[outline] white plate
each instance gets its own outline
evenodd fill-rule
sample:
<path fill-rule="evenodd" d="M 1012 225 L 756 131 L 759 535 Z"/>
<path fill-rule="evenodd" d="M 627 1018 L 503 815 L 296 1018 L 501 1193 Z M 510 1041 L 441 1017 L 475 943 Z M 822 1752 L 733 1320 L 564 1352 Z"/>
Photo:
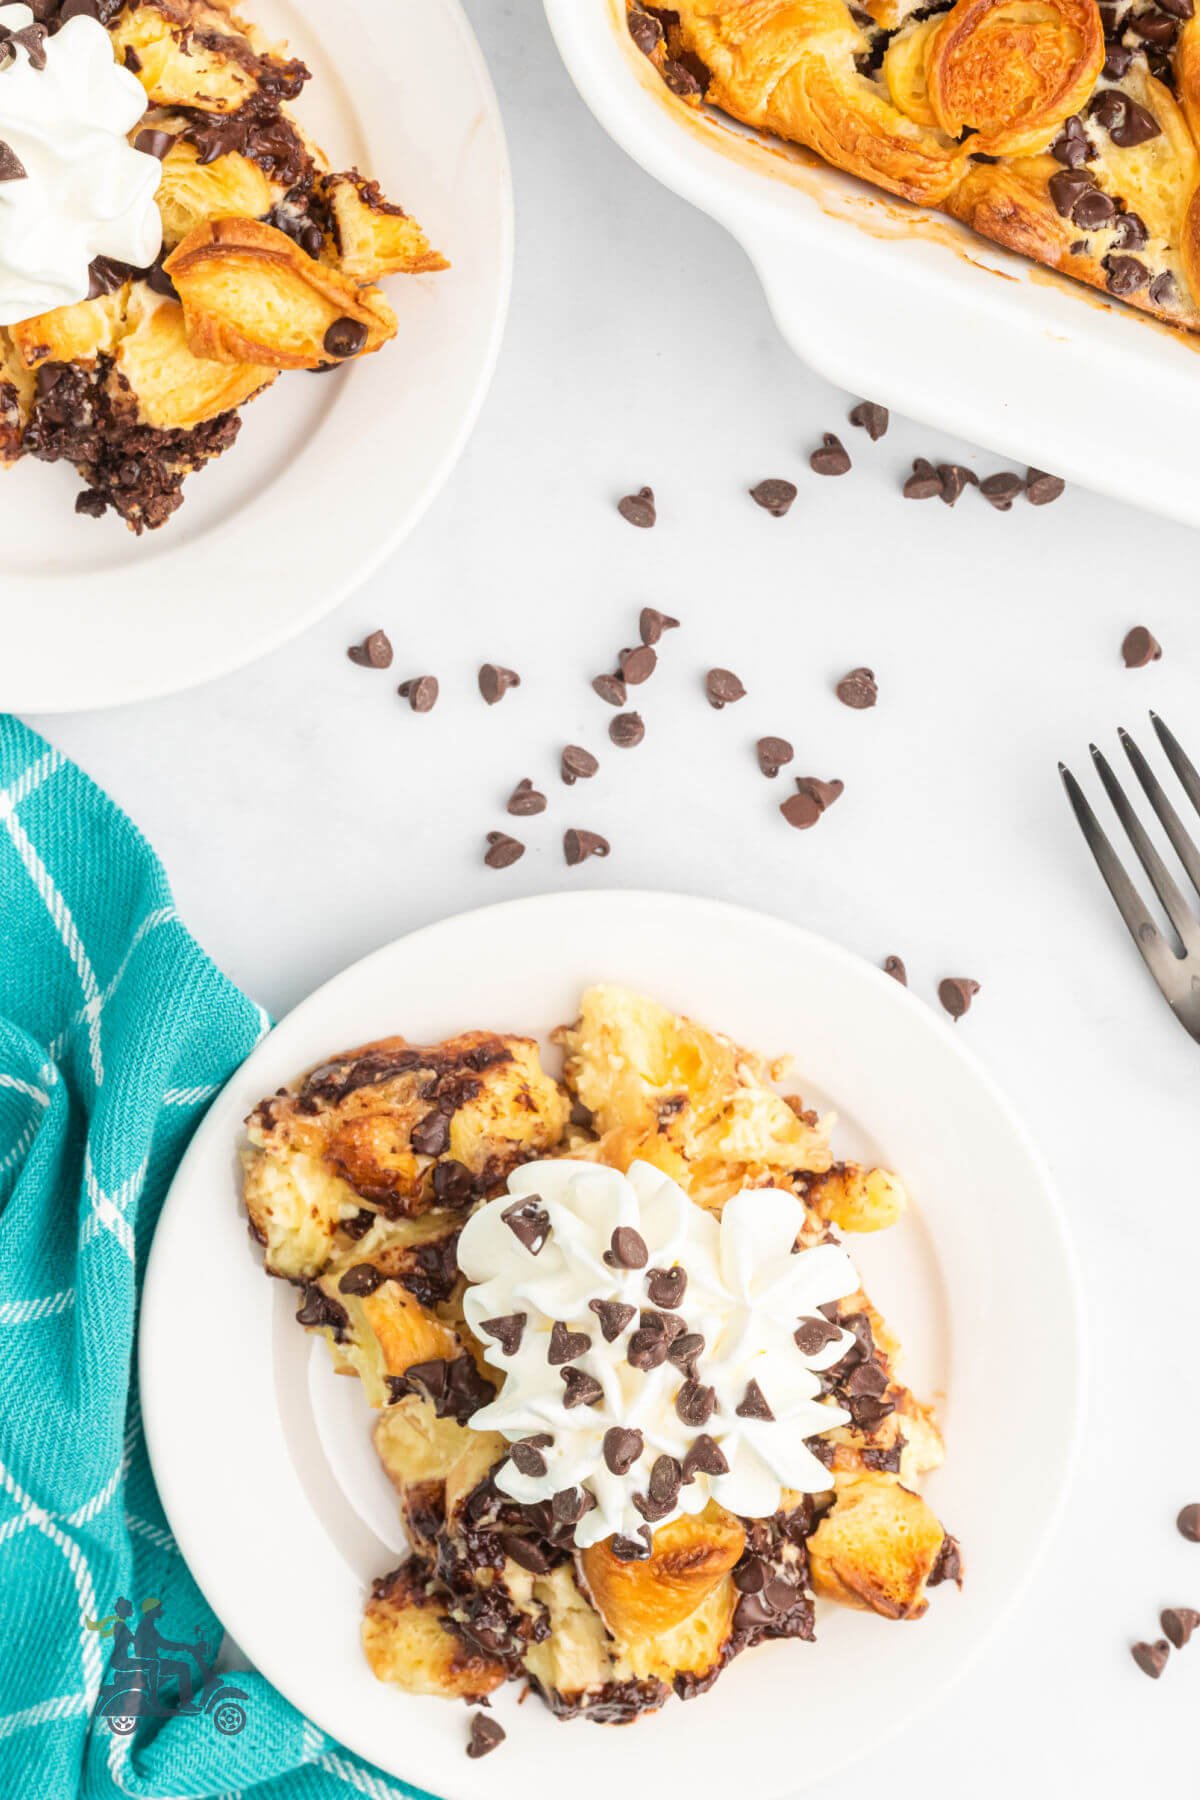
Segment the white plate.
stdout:
<path fill-rule="evenodd" d="M 506 146 L 494 91 L 459 0 L 337 0 L 335 30 L 326 0 L 253 0 L 253 14 L 273 37 L 286 38 L 314 73 L 297 111 L 338 168 L 357 165 L 417 218 L 454 266 L 446 273 L 384 282 L 399 317 L 399 338 L 365 363 L 328 376 L 286 375 L 244 411 L 240 438 L 228 453 L 187 481 L 183 508 L 162 530 L 135 539 L 111 513 L 101 522 L 73 515 L 79 482 L 73 471 L 27 459 L 0 476 L 0 642 L 0 710 L 51 712 L 114 705 L 191 687 L 261 657 L 335 607 L 413 527 L 452 469 L 480 408 L 498 351 L 511 278 L 512 198 Z"/>
<path fill-rule="evenodd" d="M 672 100 L 652 66 L 634 47 L 624 26 L 624 0 L 543 0 L 553 35 L 577 89 L 603 127 L 647 172 L 725 226 L 755 265 L 782 334 L 795 352 L 832 382 L 923 422 L 1113 496 L 1200 527 L 1200 487 L 1195 478 L 1195 423 L 1200 407 L 1200 341 L 989 243 L 950 218 L 906 205 L 794 148 L 741 134 Z"/>
<path fill-rule="evenodd" d="M 1065 1490 L 1080 1411 L 1080 1325 L 1073 1267 L 1047 1173 L 1006 1104 L 945 1023 L 890 979 L 845 951 L 788 924 L 726 905 L 664 894 L 593 892 L 528 899 L 460 916 L 396 942 L 329 981 L 279 1025 L 232 1080 L 200 1128 L 171 1189 L 150 1257 L 141 1324 L 140 1395 L 153 1468 L 172 1529 L 207 1599 L 254 1662 L 305 1714 L 383 1769 L 453 1800 L 526 1800 L 533 1769 L 539 1792 L 607 1800 L 626 1783 L 635 1744 L 640 1792 L 676 1787 L 682 1769 L 691 1800 L 741 1791 L 752 1744 L 755 1800 L 793 1793 L 877 1743 L 945 1690 L 1026 1580 Z M 396 1563 L 402 1546 L 393 1493 L 374 1461 L 359 1384 L 332 1375 L 327 1351 L 295 1326 L 296 1290 L 265 1279 L 237 1200 L 233 1149 L 252 1104 L 327 1054 L 397 1030 L 420 1042 L 475 1025 L 542 1034 L 574 1014 L 581 989 L 599 979 L 633 984 L 764 1051 L 795 1053 L 797 1086 L 812 1102 L 837 1104 L 841 1147 L 890 1161 L 912 1186 L 917 1212 L 879 1239 L 850 1239 L 874 1298 L 902 1336 L 917 1391 L 942 1394 L 948 1463 L 929 1485 L 934 1505 L 965 1546 L 966 1588 L 938 1590 L 921 1624 L 895 1624 L 833 1606 L 819 1606 L 817 1644 L 771 1644 L 738 1658 L 709 1695 L 618 1731 L 558 1722 L 533 1698 L 520 1707 L 512 1685 L 495 1702 L 510 1742 L 482 1768 L 465 1757 L 466 1709 L 382 1687 L 369 1672 L 357 1640 L 365 1586 Z M 196 1383 L 196 1345 L 203 1344 L 204 1380 Z"/>

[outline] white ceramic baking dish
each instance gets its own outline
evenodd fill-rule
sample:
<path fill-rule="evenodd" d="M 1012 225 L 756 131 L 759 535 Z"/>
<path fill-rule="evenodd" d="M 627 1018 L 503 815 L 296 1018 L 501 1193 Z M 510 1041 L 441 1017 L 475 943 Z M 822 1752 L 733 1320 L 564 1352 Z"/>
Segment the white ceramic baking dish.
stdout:
<path fill-rule="evenodd" d="M 994 247 L 950 219 L 896 201 L 792 148 L 739 132 L 730 123 L 675 103 L 625 30 L 623 0 L 543 0 L 557 46 L 583 99 L 613 138 L 649 173 L 724 225 L 741 243 L 758 271 L 779 327 L 796 354 L 847 390 L 1006 455 L 1194 525 L 1200 524 L 1200 339 L 1161 325 L 1093 291 Z"/>

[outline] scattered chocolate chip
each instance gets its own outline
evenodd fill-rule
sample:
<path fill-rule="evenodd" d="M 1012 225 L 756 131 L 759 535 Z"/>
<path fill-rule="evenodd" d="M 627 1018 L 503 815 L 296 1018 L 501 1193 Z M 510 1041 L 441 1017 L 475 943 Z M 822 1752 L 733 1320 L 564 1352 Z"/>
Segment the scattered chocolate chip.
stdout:
<path fill-rule="evenodd" d="M 867 401 L 863 401 L 856 404 L 849 413 L 849 423 L 866 430 L 872 441 L 877 441 L 886 433 L 889 423 L 888 409 L 878 404 Z"/>
<path fill-rule="evenodd" d="M 752 1379 L 748 1382 L 743 1399 L 735 1409 L 736 1416 L 750 1420 L 773 1421 L 775 1417 L 758 1382 Z"/>
<path fill-rule="evenodd" d="M 878 688 L 872 669 L 859 667 L 850 671 L 837 685 L 835 690 L 837 698 L 845 705 L 855 710 L 864 710 L 875 706 L 878 696 Z"/>
<path fill-rule="evenodd" d="M 1102 68 L 1102 74 L 1107 78 L 1114 81 L 1122 79 L 1128 72 L 1133 61 L 1134 53 L 1133 49 L 1127 46 L 1110 42 L 1107 46 L 1106 58 Z"/>
<path fill-rule="evenodd" d="M 944 978 L 938 985 L 938 997 L 942 1006 L 953 1019 L 958 1020 L 969 1010 L 973 998 L 980 990 L 980 984 L 969 978 Z"/>
<path fill-rule="evenodd" d="M 668 1455 L 660 1455 L 653 1464 L 648 1484 L 650 1499 L 669 1508 L 674 1506 L 678 1499 L 683 1480 L 682 1466 L 676 1459 Z"/>
<path fill-rule="evenodd" d="M 810 1357 L 816 1355 L 823 1349 L 840 1337 L 840 1328 L 831 1322 L 820 1316 L 805 1317 L 793 1334 L 795 1343 L 802 1354 Z"/>
<path fill-rule="evenodd" d="M 381 669 L 389 667 L 393 660 L 393 647 L 387 635 L 381 628 L 366 636 L 361 644 L 353 645 L 348 648 L 347 655 L 352 662 L 360 666 Z"/>
<path fill-rule="evenodd" d="M 148 128 L 139 132 L 134 140 L 133 148 L 141 153 L 149 155 L 159 160 L 165 159 L 176 140 L 173 134 L 164 130 L 153 128 Z"/>
<path fill-rule="evenodd" d="M 481 1322 L 481 1329 L 497 1341 L 504 1355 L 514 1355 L 519 1348 L 528 1316 L 523 1312 L 500 1316 Z"/>
<path fill-rule="evenodd" d="M 615 746 L 623 748 L 636 747 L 643 741 L 645 734 L 645 726 L 640 714 L 636 712 L 618 714 L 609 724 L 609 737 Z"/>
<path fill-rule="evenodd" d="M 574 1526 L 595 1503 L 595 1499 L 588 1490 L 576 1487 L 556 1491 L 551 1500 L 552 1516 L 557 1524 L 566 1527 Z"/>
<path fill-rule="evenodd" d="M 1189 1641 L 1197 1624 L 1200 1624 L 1200 1612 L 1190 1608 L 1170 1608 L 1163 1611 L 1160 1616 L 1160 1623 L 1165 1635 L 1176 1649 L 1182 1649 Z"/>
<path fill-rule="evenodd" d="M 27 172 L 21 160 L 7 143 L 0 139 L 0 182 L 7 182 L 27 178 Z"/>
<path fill-rule="evenodd" d="M 509 867 L 521 858 L 525 852 L 525 846 L 518 840 L 505 833 L 498 831 L 489 831 L 487 835 L 488 848 L 484 856 L 485 865 L 493 869 L 503 869 Z"/>
<path fill-rule="evenodd" d="M 538 815 L 545 810 L 547 803 L 545 794 L 536 789 L 529 778 L 523 778 L 514 789 L 507 803 L 506 810 L 511 815 L 520 817 Z"/>
<path fill-rule="evenodd" d="M 1161 1675 L 1168 1659 L 1171 1647 L 1164 1638 L 1153 1643 L 1139 1642 L 1131 1646 L 1131 1654 L 1139 1669 L 1144 1673 L 1154 1679 L 1158 1679 Z"/>
<path fill-rule="evenodd" d="M 688 1280 L 686 1271 L 681 1267 L 676 1266 L 668 1270 L 652 1269 L 647 1277 L 647 1291 L 653 1306 L 670 1310 L 679 1307 L 685 1295 Z"/>
<path fill-rule="evenodd" d="M 1162 656 L 1162 647 L 1148 629 L 1143 626 L 1135 626 L 1126 635 L 1122 644 L 1122 656 L 1126 667 L 1131 669 L 1144 667 L 1153 661 L 1160 660 Z"/>
<path fill-rule="evenodd" d="M 787 740 L 776 736 L 768 736 L 757 740 L 756 753 L 761 772 L 770 779 L 774 779 L 782 767 L 790 763 L 794 757 L 793 747 Z"/>
<path fill-rule="evenodd" d="M 981 495 L 997 510 L 1005 513 L 1010 510 L 1013 501 L 1022 491 L 1024 484 L 1019 476 L 1009 473 L 1000 473 L 985 478 L 980 484 Z"/>
<path fill-rule="evenodd" d="M 698 1362 L 707 1344 L 702 1333 L 685 1331 L 668 1344 L 668 1359 L 692 1381 L 696 1381 Z"/>
<path fill-rule="evenodd" d="M 728 669 L 714 668 L 708 671 L 705 680 L 705 691 L 710 704 L 715 710 L 721 710 L 728 704 L 735 703 L 745 696 L 746 690 L 740 679 Z"/>
<path fill-rule="evenodd" d="M 618 1338 L 635 1316 L 636 1310 L 634 1306 L 619 1302 L 594 1299 L 588 1302 L 589 1307 L 597 1316 L 600 1322 L 602 1334 L 607 1342 L 613 1342 Z"/>
<path fill-rule="evenodd" d="M 648 1261 L 648 1252 L 645 1241 L 637 1230 L 631 1227 L 621 1226 L 612 1231 L 609 1249 L 604 1252 L 603 1261 L 612 1267 L 636 1270 L 644 1268 Z"/>
<path fill-rule="evenodd" d="M 1085 197 L 1098 192 L 1092 173 L 1078 164 L 1051 175 L 1048 184 L 1048 193 L 1059 217 L 1074 219 L 1076 208 Z"/>
<path fill-rule="evenodd" d="M 617 675 L 601 675 L 593 679 L 591 684 L 594 691 L 609 704 L 615 706 L 624 706 L 627 696 L 625 682 Z"/>
<path fill-rule="evenodd" d="M 349 1295 L 363 1297 L 375 1292 L 387 1278 L 377 1267 L 368 1262 L 352 1266 L 341 1277 L 338 1283 L 339 1292 Z"/>
<path fill-rule="evenodd" d="M 942 495 L 942 478 L 936 469 L 926 458 L 916 458 L 913 463 L 913 471 L 903 485 L 903 496 L 907 499 L 921 500 Z"/>
<path fill-rule="evenodd" d="M 945 504 L 952 508 L 968 485 L 979 486 L 979 480 L 974 471 L 962 465 L 952 464 L 938 464 L 938 472 L 941 482 L 940 497 Z"/>
<path fill-rule="evenodd" d="M 706 1424 L 715 1410 L 716 1400 L 715 1389 L 690 1379 L 682 1384 L 675 1398 L 675 1411 L 680 1420 L 686 1425 L 700 1427 Z"/>
<path fill-rule="evenodd" d="M 413 1127 L 411 1134 L 411 1146 L 420 1155 L 441 1156 L 449 1147 L 451 1121 L 447 1115 L 439 1111 L 433 1111 L 428 1114 Z"/>
<path fill-rule="evenodd" d="M 657 1501 L 648 1494 L 635 1494 L 631 1496 L 632 1504 L 645 1520 L 653 1524 L 662 1521 L 671 1510 L 671 1503 Z"/>
<path fill-rule="evenodd" d="M 446 1158 L 433 1169 L 432 1184 L 435 1197 L 440 1204 L 452 1207 L 466 1206 L 475 1196 L 474 1182 L 470 1171 L 458 1159 Z"/>
<path fill-rule="evenodd" d="M 643 644 L 638 646 L 622 650 L 618 659 L 620 674 L 627 686 L 642 684 L 652 675 L 657 665 L 657 654 L 651 646 Z"/>
<path fill-rule="evenodd" d="M 542 1449 L 554 1441 L 546 1433 L 517 1441 L 510 1446 L 509 1458 L 520 1473 L 531 1478 L 540 1478 L 546 1474 L 548 1465 L 542 1453 Z"/>
<path fill-rule="evenodd" d="M 1116 215 L 1116 205 L 1111 196 L 1097 188 L 1093 188 L 1080 196 L 1071 213 L 1072 222 L 1086 232 L 1108 229 Z"/>
<path fill-rule="evenodd" d="M 361 322 L 345 316 L 334 321 L 324 334 L 323 347 L 329 355 L 342 359 L 353 357 L 361 351 L 367 342 L 368 334 L 367 326 Z"/>
<path fill-rule="evenodd" d="M 668 1356 L 668 1341 L 663 1332 L 640 1327 L 630 1338 L 627 1351 L 627 1360 L 632 1367 L 642 1372 L 646 1372 L 663 1364 Z"/>
<path fill-rule="evenodd" d="M 1191 1503 L 1183 1507 L 1177 1516 L 1176 1525 L 1181 1535 L 1191 1542 L 1200 1542 L 1200 1503 Z"/>
<path fill-rule="evenodd" d="M 1149 231 L 1144 222 L 1138 214 L 1130 211 L 1120 215 L 1116 222 L 1112 244 L 1113 248 L 1121 250 L 1135 250 L 1145 248 L 1149 240 Z"/>
<path fill-rule="evenodd" d="M 904 962 L 899 956 L 890 955 L 885 958 L 883 965 L 883 971 L 904 986 L 908 986 L 907 970 Z"/>
<path fill-rule="evenodd" d="M 1097 152 L 1085 130 L 1079 115 L 1072 115 L 1066 119 L 1059 135 L 1049 146 L 1050 153 L 1059 163 L 1068 168 L 1079 168 L 1086 162 L 1095 159 Z"/>
<path fill-rule="evenodd" d="M 478 1759 L 489 1754 L 505 1740 L 506 1733 L 497 1721 L 484 1713 L 472 1714 L 469 1739 L 466 1754 L 473 1759 Z"/>
<path fill-rule="evenodd" d="M 821 447 L 814 451 L 809 459 L 810 465 L 814 472 L 824 476 L 841 476 L 851 469 L 851 459 L 838 437 L 834 434 L 827 432 L 823 434 Z"/>
<path fill-rule="evenodd" d="M 1167 310 L 1175 310 L 1179 304 L 1179 291 L 1173 272 L 1165 271 L 1153 279 L 1149 291 L 1149 297 L 1154 305 Z"/>
<path fill-rule="evenodd" d="M 511 688 L 520 687 L 521 679 L 516 671 L 488 663 L 479 668 L 478 683 L 480 693 L 489 706 L 497 704 Z"/>
<path fill-rule="evenodd" d="M 410 678 L 399 684 L 397 692 L 401 697 L 408 700 L 412 710 L 417 713 L 428 713 L 435 706 L 439 693 L 439 685 L 436 677 L 425 675 L 415 678 Z"/>
<path fill-rule="evenodd" d="M 571 1332 L 563 1321 L 555 1321 L 552 1325 L 549 1342 L 548 1361 L 553 1366 L 575 1361 L 590 1349 L 591 1341 L 586 1333 Z"/>
<path fill-rule="evenodd" d="M 565 860 L 568 866 L 576 866 L 592 856 L 608 857 L 611 847 L 607 839 L 600 835 L 589 831 L 570 828 L 565 832 L 563 842 Z"/>
<path fill-rule="evenodd" d="M 503 1532 L 499 1534 L 500 1544 L 505 1554 L 525 1570 L 536 1575 L 547 1574 L 552 1566 L 545 1550 L 534 1540 L 514 1532 Z"/>
<path fill-rule="evenodd" d="M 592 1406 L 603 1398 L 603 1390 L 601 1384 L 591 1375 L 573 1365 L 569 1365 L 560 1369 L 560 1374 L 565 1386 L 564 1406 L 569 1409 L 583 1405 Z"/>
<path fill-rule="evenodd" d="M 651 1555 L 651 1536 L 648 1526 L 643 1526 L 638 1529 L 642 1535 L 636 1539 L 625 1536 L 615 1536 L 610 1543 L 611 1552 L 616 1560 L 624 1562 L 645 1560 Z"/>
<path fill-rule="evenodd" d="M 1103 259 L 1103 265 L 1106 271 L 1106 284 L 1108 291 L 1117 297 L 1127 297 L 1145 287 L 1150 280 L 1149 271 L 1141 261 L 1133 256 L 1114 254 Z"/>
<path fill-rule="evenodd" d="M 797 793 L 780 805 L 780 811 L 789 824 L 798 829 L 807 829 L 814 825 L 831 804 L 838 799 L 844 790 L 844 783 L 839 780 L 827 782 L 814 777 L 796 779 Z"/>
<path fill-rule="evenodd" d="M 642 1433 L 637 1430 L 618 1426 L 610 1428 L 605 1432 L 603 1442 L 603 1455 L 606 1466 L 614 1475 L 623 1476 L 628 1473 L 642 1453 L 644 1441 Z"/>
<path fill-rule="evenodd" d="M 566 786 L 574 785 L 577 780 L 592 778 L 599 769 L 598 759 L 589 751 L 579 745 L 567 745 L 562 752 L 560 762 L 561 777 Z"/>
<path fill-rule="evenodd" d="M 644 55 L 649 56 L 663 39 L 664 33 L 660 21 L 652 15 L 634 8 L 627 15 L 627 29 L 636 46 Z"/>
<path fill-rule="evenodd" d="M 536 1256 L 544 1246 L 550 1232 L 550 1220 L 539 1196 L 534 1195 L 515 1201 L 501 1212 L 501 1218 L 524 1248 Z"/>
<path fill-rule="evenodd" d="M 646 529 L 655 526 L 657 516 L 654 493 L 650 487 L 644 486 L 634 494 L 627 495 L 619 500 L 617 510 L 626 521 L 639 528 Z"/>
<path fill-rule="evenodd" d="M 786 479 L 772 478 L 761 481 L 748 492 L 756 504 L 776 517 L 786 516 L 796 498 L 798 491 L 796 485 Z"/>
<path fill-rule="evenodd" d="M 656 645 L 665 631 L 679 627 L 679 620 L 652 607 L 643 607 L 639 617 L 639 631 L 643 644 L 650 646 Z"/>
<path fill-rule="evenodd" d="M 683 1463 L 683 1484 L 690 1484 L 697 1472 L 715 1476 L 727 1473 L 729 1465 L 719 1445 L 707 1434 L 701 1434 L 694 1439 L 685 1455 Z"/>
<path fill-rule="evenodd" d="M 674 1311 L 660 1311 L 653 1308 L 644 1308 L 641 1313 L 639 1323 L 642 1328 L 657 1332 L 670 1345 L 687 1332 L 686 1322 Z"/>
<path fill-rule="evenodd" d="M 1065 488 L 1065 482 L 1060 478 L 1032 467 L 1027 470 L 1025 489 L 1027 501 L 1036 506 L 1052 503 L 1061 496 Z"/>

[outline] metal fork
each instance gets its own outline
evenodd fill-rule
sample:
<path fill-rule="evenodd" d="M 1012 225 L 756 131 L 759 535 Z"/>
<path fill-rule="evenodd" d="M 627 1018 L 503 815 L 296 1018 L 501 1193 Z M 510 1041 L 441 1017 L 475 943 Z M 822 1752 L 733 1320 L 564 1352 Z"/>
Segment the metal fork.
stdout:
<path fill-rule="evenodd" d="M 1118 909 L 1156 983 L 1179 1021 L 1194 1039 L 1200 1042 L 1200 922 L 1144 829 L 1104 754 L 1093 744 L 1088 746 L 1104 787 L 1135 852 L 1176 933 L 1181 951 L 1160 931 L 1100 825 L 1089 802 L 1071 771 L 1060 763 L 1058 768 L 1075 816 Z M 1140 784 L 1194 888 L 1200 895 L 1200 852 L 1133 738 L 1122 728 L 1118 736 Z M 1195 811 L 1200 815 L 1200 775 L 1164 722 L 1152 711 L 1150 720 L 1169 761 Z"/>

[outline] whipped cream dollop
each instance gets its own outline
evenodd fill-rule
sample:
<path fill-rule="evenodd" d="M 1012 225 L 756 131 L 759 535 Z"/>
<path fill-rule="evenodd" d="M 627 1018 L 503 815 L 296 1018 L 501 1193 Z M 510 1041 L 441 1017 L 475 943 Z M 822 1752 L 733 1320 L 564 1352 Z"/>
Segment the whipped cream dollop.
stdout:
<path fill-rule="evenodd" d="M 580 1549 L 614 1536 L 618 1555 L 646 1555 L 653 1528 L 682 1514 L 702 1511 L 710 1496 L 740 1517 L 765 1518 L 778 1510 L 783 1488 L 816 1493 L 830 1487 L 830 1473 L 804 1442 L 847 1422 L 849 1414 L 821 1397 L 820 1371 L 841 1360 L 853 1336 L 828 1322 L 818 1308 L 856 1292 L 860 1281 L 845 1250 L 834 1244 L 793 1251 L 806 1216 L 799 1200 L 779 1188 L 746 1189 L 729 1199 L 719 1218 L 692 1203 L 677 1183 L 647 1163 L 634 1162 L 627 1176 L 603 1165 L 565 1159 L 524 1165 L 509 1178 L 508 1192 L 474 1213 L 460 1236 L 457 1259 L 467 1279 L 465 1318 L 504 1380 L 496 1400 L 472 1415 L 471 1428 L 501 1432 L 515 1448 L 493 1477 L 501 1492 L 523 1504 L 551 1501 L 560 1523 L 573 1523 Z"/>
<path fill-rule="evenodd" d="M 134 75 L 116 62 L 111 36 L 95 19 L 77 14 L 49 38 L 25 4 L 0 5 L 0 325 L 9 325 L 88 297 L 90 263 L 99 255 L 142 269 L 153 262 L 161 246 L 161 221 L 154 198 L 162 175 L 159 158 L 131 148 L 126 135 L 146 112 L 146 93 Z"/>

